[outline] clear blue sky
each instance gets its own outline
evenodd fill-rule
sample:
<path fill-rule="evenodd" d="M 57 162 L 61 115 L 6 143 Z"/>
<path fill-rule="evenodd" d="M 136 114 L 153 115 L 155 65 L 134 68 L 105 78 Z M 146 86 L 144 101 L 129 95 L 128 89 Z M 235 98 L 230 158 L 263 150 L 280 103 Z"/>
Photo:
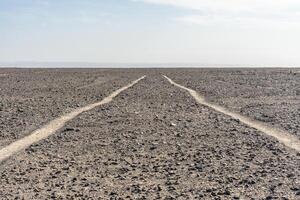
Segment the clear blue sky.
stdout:
<path fill-rule="evenodd" d="M 0 0 L 0 61 L 5 62 L 25 61 L 58 62 L 74 62 L 153 63 L 159 62 L 178 63 L 227 64 L 291 65 L 300 65 L 300 2 L 293 0 L 205 0 Z"/>

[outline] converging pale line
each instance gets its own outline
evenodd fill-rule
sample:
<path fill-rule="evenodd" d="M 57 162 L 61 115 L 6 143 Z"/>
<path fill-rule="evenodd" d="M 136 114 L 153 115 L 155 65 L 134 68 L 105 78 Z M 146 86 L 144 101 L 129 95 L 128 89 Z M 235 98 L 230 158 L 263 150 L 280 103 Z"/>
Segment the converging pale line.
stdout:
<path fill-rule="evenodd" d="M 296 151 L 300 152 L 300 141 L 298 138 L 283 130 L 276 128 L 270 126 L 265 123 L 256 120 L 250 119 L 250 118 L 234 112 L 230 111 L 227 109 L 218 105 L 216 105 L 210 102 L 206 101 L 204 97 L 198 94 L 196 91 L 176 83 L 171 79 L 168 77 L 164 75 L 165 78 L 173 85 L 185 90 L 189 92 L 192 97 L 199 103 L 203 105 L 207 106 L 217 111 L 227 115 L 242 122 L 243 123 L 264 133 L 275 138 L 280 142 L 289 147 L 296 150 Z"/>
<path fill-rule="evenodd" d="M 75 110 L 69 113 L 55 119 L 51 121 L 46 125 L 36 130 L 29 135 L 12 143 L 5 147 L 0 150 L 0 162 L 8 158 L 14 154 L 20 151 L 41 140 L 45 139 L 54 133 L 65 125 L 65 123 L 76 117 L 80 114 L 95 108 L 96 107 L 110 102 L 118 95 L 125 90 L 133 86 L 146 77 L 147 76 L 144 76 L 123 87 L 115 91 L 107 97 L 102 100 L 102 101 L 82 107 Z"/>

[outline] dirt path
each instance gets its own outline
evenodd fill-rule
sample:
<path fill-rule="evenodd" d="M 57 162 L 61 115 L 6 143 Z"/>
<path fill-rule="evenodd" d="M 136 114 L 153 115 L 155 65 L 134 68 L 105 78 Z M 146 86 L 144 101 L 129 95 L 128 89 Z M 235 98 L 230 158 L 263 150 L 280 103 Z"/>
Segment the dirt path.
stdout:
<path fill-rule="evenodd" d="M 198 94 L 196 91 L 176 83 L 171 79 L 168 77 L 164 75 L 165 78 L 173 85 L 189 92 L 191 96 L 193 96 L 197 101 L 197 102 L 201 104 L 209 107 L 212 108 L 217 111 L 225 114 L 230 116 L 231 117 L 240 121 L 245 124 L 262 132 L 270 136 L 274 137 L 279 141 L 288 147 L 289 147 L 296 150 L 296 151 L 300 152 L 300 142 L 298 138 L 290 134 L 289 133 L 279 129 L 271 127 L 268 125 L 262 122 L 255 120 L 249 118 L 237 113 L 230 111 L 229 110 L 225 108 L 211 103 L 206 101 L 204 97 Z"/>
<path fill-rule="evenodd" d="M 199 103 L 184 90 L 180 90 L 172 85 L 158 72 L 146 72 L 147 78 L 120 94 L 111 102 L 83 113 L 66 123 L 64 127 L 44 140 L 34 144 L 1 163 L 0 168 L 1 179 L 0 184 L 0 196 L 9 199 L 68 199 L 72 198 L 85 199 L 238 199 L 299 199 L 300 189 L 298 178 L 300 174 L 299 164 L 300 156 L 274 139 L 232 118 Z"/>
<path fill-rule="evenodd" d="M 101 105 L 106 104 L 112 101 L 114 97 L 115 97 L 123 91 L 131 87 L 137 83 L 141 80 L 145 78 L 145 76 L 142 77 L 123 87 L 117 90 L 101 101 L 96 103 L 85 106 L 75 110 L 72 112 L 62 116 L 53 120 L 42 128 L 36 130 L 29 135 L 21 139 L 16 141 L 5 147 L 0 150 L 0 162 L 8 158 L 14 154 L 28 147 L 32 144 L 44 139 L 53 134 L 65 125 L 65 123 L 82 113 L 90 110 L 96 107 Z"/>

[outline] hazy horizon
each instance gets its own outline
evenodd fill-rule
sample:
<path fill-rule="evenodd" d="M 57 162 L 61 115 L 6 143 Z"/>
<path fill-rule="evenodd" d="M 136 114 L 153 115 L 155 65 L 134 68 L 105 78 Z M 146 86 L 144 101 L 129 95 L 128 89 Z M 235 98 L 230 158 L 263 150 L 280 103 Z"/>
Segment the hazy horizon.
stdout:
<path fill-rule="evenodd" d="M 215 1 L 203 0 L 127 0 L 119 1 L 115 0 L 105 1 L 88 0 L 84 1 L 76 0 L 30 0 L 26 1 L 18 0 L 2 0 L 0 4 L 0 31 L 1 35 L 0 56 L 0 65 L 18 63 L 107 63 L 137 65 L 141 63 L 149 65 L 160 64 L 192 64 L 204 66 L 268 66 L 273 67 L 300 66 L 300 58 L 298 54 L 300 50 L 300 3 L 295 0 L 279 0 L 275 2 L 270 0 L 247 0 L 243 1 L 237 0 L 228 1 L 224 0 Z"/>
<path fill-rule="evenodd" d="M 0 62 L 0 68 L 300 68 L 299 66 L 293 65 L 253 65 L 231 64 L 214 64 L 192 63 L 104 63 L 82 62 Z"/>

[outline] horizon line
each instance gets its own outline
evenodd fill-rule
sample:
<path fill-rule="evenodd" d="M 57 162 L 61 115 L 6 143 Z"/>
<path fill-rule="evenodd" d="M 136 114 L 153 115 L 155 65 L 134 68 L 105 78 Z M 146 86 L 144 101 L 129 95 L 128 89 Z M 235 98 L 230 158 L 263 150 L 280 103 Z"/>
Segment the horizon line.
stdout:
<path fill-rule="evenodd" d="M 48 68 L 46 67 L 53 68 L 67 68 L 74 67 L 72 68 L 88 67 L 95 68 L 99 67 L 99 68 L 103 67 L 114 68 L 120 67 L 124 68 L 137 67 L 147 67 L 156 68 L 173 67 L 177 68 L 179 67 L 202 68 L 208 67 L 213 68 L 238 67 L 261 68 L 300 68 L 296 65 L 286 64 L 230 64 L 211 63 L 189 62 L 96 62 L 74 61 L 18 61 L 0 62 L 0 67 L 3 68 L 7 67 L 10 68 Z"/>

